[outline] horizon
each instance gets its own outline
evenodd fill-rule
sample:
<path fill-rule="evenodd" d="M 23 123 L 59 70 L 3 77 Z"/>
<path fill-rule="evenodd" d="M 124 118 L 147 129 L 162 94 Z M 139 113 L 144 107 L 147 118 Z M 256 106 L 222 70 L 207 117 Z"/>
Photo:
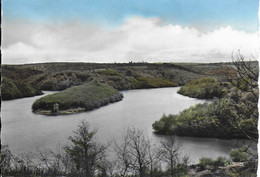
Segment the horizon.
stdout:
<path fill-rule="evenodd" d="M 46 64 L 203 64 L 233 64 L 233 61 L 229 61 L 223 62 L 224 61 L 208 62 L 209 63 L 203 62 L 169 62 L 145 62 L 141 61 L 131 62 L 133 61 L 127 62 L 95 62 L 91 62 L 75 61 L 71 62 L 67 61 L 60 61 L 54 62 L 50 61 L 50 62 L 27 63 L 19 64 L 2 64 L 2 66 L 5 65 L 15 66 L 19 65 L 29 65 Z M 258 60 L 249 60 L 245 62 L 258 62 Z"/>
<path fill-rule="evenodd" d="M 252 59 L 251 55 L 258 59 L 259 47 L 258 8 L 260 3 L 256 0 L 246 1 L 229 0 L 211 1 L 178 0 L 146 1 L 125 1 L 113 0 L 107 1 L 101 0 L 97 1 L 81 0 L 76 2 L 69 0 L 29 0 L 25 1 L 17 0 L 10 1 L 2 0 L 2 7 L 2 64 L 18 64 L 52 62 L 71 62 L 112 63 L 116 62 L 127 63 L 131 61 L 136 62 L 188 62 L 203 63 L 232 62 L 232 53 L 240 50 L 246 59 Z"/>

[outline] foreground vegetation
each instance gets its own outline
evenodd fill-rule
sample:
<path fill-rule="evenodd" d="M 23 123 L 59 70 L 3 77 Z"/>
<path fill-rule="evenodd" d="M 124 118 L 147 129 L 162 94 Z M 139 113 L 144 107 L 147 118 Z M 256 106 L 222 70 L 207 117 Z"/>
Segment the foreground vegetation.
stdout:
<path fill-rule="evenodd" d="M 36 112 L 46 114 L 60 114 L 64 110 L 73 109 L 77 109 L 81 111 L 85 111 L 95 109 L 113 102 L 120 101 L 123 97 L 123 95 L 113 88 L 105 84 L 96 81 L 92 81 L 82 85 L 69 88 L 63 91 L 45 96 L 35 101 L 32 106 L 33 111 Z M 57 104 L 57 107 L 55 111 L 55 104 Z"/>
<path fill-rule="evenodd" d="M 199 164 L 189 166 L 187 157 L 181 158 L 179 150 L 181 148 L 175 140 L 174 136 L 168 137 L 168 139 L 161 142 L 159 146 L 155 146 L 153 142 L 147 138 L 143 132 L 137 129 L 133 128 L 128 129 L 125 133 L 118 137 L 121 141 L 113 143 L 112 148 L 115 155 L 115 160 L 105 158 L 108 150 L 108 145 L 99 143 L 95 138 L 96 130 L 91 130 L 90 125 L 84 121 L 80 123 L 78 130 L 74 131 L 74 136 L 69 137 L 70 143 L 67 145 L 58 153 L 51 151 L 41 151 L 36 154 L 31 153 L 15 155 L 11 153 L 7 146 L 2 147 L 0 156 L 1 172 L 2 176 L 54 176 L 93 177 L 128 177 L 132 176 L 141 177 L 159 177 L 204 176 L 220 176 L 224 177 L 239 176 L 246 174 L 246 176 L 256 176 L 257 162 L 242 149 L 235 149 L 230 152 L 230 159 L 220 157 L 215 160 L 208 158 L 201 158 Z"/>

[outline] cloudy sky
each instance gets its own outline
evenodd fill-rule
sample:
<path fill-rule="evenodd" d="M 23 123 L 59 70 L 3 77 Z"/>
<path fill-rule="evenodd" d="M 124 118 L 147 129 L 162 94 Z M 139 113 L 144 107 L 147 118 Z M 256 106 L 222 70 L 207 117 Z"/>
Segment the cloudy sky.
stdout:
<path fill-rule="evenodd" d="M 2 0 L 2 63 L 7 64 L 16 64 L 42 62 L 69 61 L 86 62 L 127 62 L 131 61 L 160 62 L 208 62 L 231 61 L 232 52 L 240 51 L 249 59 L 251 54 L 257 57 L 259 51 L 258 24 L 258 0 Z"/>

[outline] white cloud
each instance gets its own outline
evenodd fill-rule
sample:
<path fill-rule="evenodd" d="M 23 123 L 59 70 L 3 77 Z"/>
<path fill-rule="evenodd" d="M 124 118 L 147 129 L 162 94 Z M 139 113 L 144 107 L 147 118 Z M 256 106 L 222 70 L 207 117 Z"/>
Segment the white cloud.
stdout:
<path fill-rule="evenodd" d="M 160 61 L 171 62 L 209 62 L 230 61 L 231 53 L 240 49 L 245 56 L 249 56 L 250 54 L 257 55 L 259 47 L 258 45 L 259 41 L 257 33 L 248 33 L 234 29 L 229 26 L 218 29 L 208 32 L 202 32 L 194 28 L 183 27 L 171 24 L 163 25 L 160 19 L 154 18 L 131 17 L 120 26 L 114 29 L 103 29 L 96 26 L 92 26 L 79 22 L 67 22 L 63 24 L 37 24 L 24 21 L 22 22 L 10 21 L 3 23 L 3 43 L 2 47 L 3 63 L 28 63 L 41 62 L 64 61 L 101 62 L 120 62 L 139 61 L 156 62 Z"/>

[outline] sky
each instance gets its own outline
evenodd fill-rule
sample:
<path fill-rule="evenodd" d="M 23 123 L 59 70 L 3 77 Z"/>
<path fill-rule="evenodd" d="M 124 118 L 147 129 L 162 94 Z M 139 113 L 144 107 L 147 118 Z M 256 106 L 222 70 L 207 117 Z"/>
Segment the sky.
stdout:
<path fill-rule="evenodd" d="M 259 20 L 258 16 L 259 0 L 2 0 L 2 64 L 16 64 L 46 62 L 148 62 L 220 62 L 231 61 L 232 55 L 239 50 L 248 60 L 253 56 L 258 59 L 259 48 L 258 25 Z"/>

